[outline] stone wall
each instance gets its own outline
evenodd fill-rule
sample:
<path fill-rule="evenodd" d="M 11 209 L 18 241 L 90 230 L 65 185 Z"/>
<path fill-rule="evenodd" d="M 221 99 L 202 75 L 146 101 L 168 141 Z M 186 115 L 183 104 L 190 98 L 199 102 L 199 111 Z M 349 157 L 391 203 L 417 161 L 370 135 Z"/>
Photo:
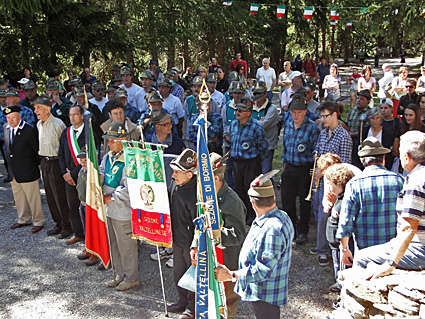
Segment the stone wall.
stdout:
<path fill-rule="evenodd" d="M 340 307 L 333 315 L 334 318 L 342 319 L 349 318 L 371 318 L 375 319 L 400 318 L 407 318 L 412 319 L 421 318 L 425 318 L 425 271 L 419 272 L 398 270 L 394 270 L 391 275 L 381 278 L 369 280 L 364 279 L 369 274 L 371 270 L 358 270 L 348 269 L 339 273 L 339 278 L 342 285 Z"/>

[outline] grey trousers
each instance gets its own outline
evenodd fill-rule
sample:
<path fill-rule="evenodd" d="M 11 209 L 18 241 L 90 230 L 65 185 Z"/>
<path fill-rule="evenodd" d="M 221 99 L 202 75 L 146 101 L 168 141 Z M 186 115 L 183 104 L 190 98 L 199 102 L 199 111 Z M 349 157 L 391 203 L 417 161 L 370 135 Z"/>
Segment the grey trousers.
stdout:
<path fill-rule="evenodd" d="M 123 221 L 108 217 L 108 227 L 111 245 L 111 252 L 113 261 L 113 265 L 118 276 L 125 279 L 124 281 L 132 283 L 138 281 L 138 255 L 137 240 L 132 238 L 132 229 L 131 220 Z"/>
<path fill-rule="evenodd" d="M 280 317 L 280 307 L 261 300 L 259 301 L 252 302 L 254 313 L 256 319 L 279 319 Z"/>

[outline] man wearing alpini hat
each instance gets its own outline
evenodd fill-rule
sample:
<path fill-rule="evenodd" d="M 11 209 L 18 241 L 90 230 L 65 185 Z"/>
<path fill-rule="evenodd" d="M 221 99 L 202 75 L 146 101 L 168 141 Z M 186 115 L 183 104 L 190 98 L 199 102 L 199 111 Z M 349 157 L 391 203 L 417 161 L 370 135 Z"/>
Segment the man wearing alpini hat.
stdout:
<path fill-rule="evenodd" d="M 247 194 L 256 213 L 256 217 L 242 247 L 239 257 L 239 267 L 237 271 L 231 271 L 226 267 L 221 265 L 215 269 L 216 280 L 236 282 L 235 292 L 245 301 L 252 302 L 256 319 L 280 319 L 280 311 L 279 307 L 287 304 L 288 280 L 292 249 L 292 241 L 294 234 L 294 228 L 288 215 L 277 208 L 273 186 L 270 179 L 276 170 L 266 174 L 262 174 L 253 180 Z"/>
<path fill-rule="evenodd" d="M 361 161 L 365 168 L 362 173 L 357 175 L 347 184 L 342 204 L 336 238 L 340 239 L 341 243 L 340 247 L 343 253 L 342 258 L 343 263 L 351 266 L 353 255 L 348 246 L 349 237 L 353 235 L 356 250 L 365 248 L 387 242 L 396 236 L 397 219 L 396 206 L 398 195 L 402 189 L 403 185 L 403 178 L 397 173 L 389 171 L 385 168 L 385 154 L 390 153 L 389 149 L 383 147 L 381 143 L 374 137 L 369 137 L 364 140 L 361 148 L 358 152 Z"/>
<path fill-rule="evenodd" d="M 103 136 L 107 141 L 110 150 L 103 158 L 99 170 L 103 177 L 104 202 L 108 221 L 108 228 L 110 243 L 113 265 L 116 271 L 116 279 L 108 282 L 107 286 L 111 288 L 115 287 L 119 291 L 125 291 L 139 285 L 138 270 L 138 255 L 137 240 L 132 238 L 131 208 L 124 162 L 124 158 L 123 143 L 116 140 L 126 140 L 128 133 L 122 122 L 112 122 L 108 130 Z"/>

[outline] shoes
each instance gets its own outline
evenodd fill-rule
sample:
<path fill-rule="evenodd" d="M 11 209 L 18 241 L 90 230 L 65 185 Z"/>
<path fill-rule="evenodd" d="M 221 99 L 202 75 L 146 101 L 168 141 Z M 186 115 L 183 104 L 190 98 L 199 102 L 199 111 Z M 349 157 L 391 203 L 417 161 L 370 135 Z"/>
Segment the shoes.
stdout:
<path fill-rule="evenodd" d="M 313 248 L 309 250 L 310 254 L 313 255 L 318 255 L 318 252 L 316 248 Z"/>
<path fill-rule="evenodd" d="M 80 260 L 85 260 L 90 258 L 90 253 L 87 252 L 85 248 L 82 253 L 78 254 L 77 257 Z"/>
<path fill-rule="evenodd" d="M 296 240 L 295 241 L 296 245 L 304 245 L 306 243 L 307 239 L 307 234 L 299 234 Z"/>
<path fill-rule="evenodd" d="M 59 227 L 58 226 L 54 227 L 54 228 L 47 231 L 47 235 L 50 236 L 58 234 L 63 230 Z"/>
<path fill-rule="evenodd" d="M 62 230 L 61 232 L 60 230 L 58 237 L 56 238 L 60 239 L 64 239 L 68 237 L 72 234 L 72 232 L 68 230 Z"/>
<path fill-rule="evenodd" d="M 166 263 L 165 265 L 170 268 L 173 268 L 173 257 L 171 257 Z"/>
<path fill-rule="evenodd" d="M 9 176 L 3 179 L 3 183 L 8 183 L 12 181 L 12 180 Z"/>
<path fill-rule="evenodd" d="M 176 303 L 174 304 L 173 304 L 167 307 L 168 312 L 175 313 L 179 313 L 183 312 L 186 308 L 187 307 L 180 305 L 182 304 Z"/>
<path fill-rule="evenodd" d="M 170 253 L 167 249 L 163 248 L 161 248 L 160 247 L 159 252 L 160 259 L 167 259 L 172 257 L 173 255 L 172 248 Z M 150 257 L 153 260 L 158 261 L 158 253 L 153 253 L 155 254 L 151 254 Z"/>
<path fill-rule="evenodd" d="M 18 223 L 13 224 L 10 228 L 13 229 L 15 229 L 28 226 L 31 226 L 31 223 L 24 224 Z"/>
<path fill-rule="evenodd" d="M 106 270 L 106 269 L 102 262 L 100 260 L 98 263 L 97 269 L 102 271 L 105 270 Z"/>
<path fill-rule="evenodd" d="M 330 260 L 328 256 L 326 255 L 319 255 L 319 265 L 324 267 L 329 265 L 330 264 Z"/>
<path fill-rule="evenodd" d="M 340 284 L 336 282 L 335 284 L 334 282 L 334 284 L 330 286 L 329 290 L 332 292 L 334 292 L 339 293 L 341 290 L 341 286 Z"/>
<path fill-rule="evenodd" d="M 32 229 L 32 233 L 36 233 L 42 230 L 43 226 L 34 226 Z"/>
<path fill-rule="evenodd" d="M 132 283 L 123 281 L 116 287 L 116 290 L 121 291 L 125 291 L 137 286 L 140 282 L 139 281 L 133 282 Z"/>
<path fill-rule="evenodd" d="M 66 244 L 68 245 L 72 245 L 78 242 L 84 241 L 84 238 L 81 238 L 75 236 L 71 237 L 72 238 L 66 240 Z"/>
<path fill-rule="evenodd" d="M 97 256 L 93 255 L 91 255 L 89 260 L 85 263 L 88 267 L 96 265 L 99 261 L 99 258 Z"/>
<path fill-rule="evenodd" d="M 117 286 L 122 282 L 124 278 L 117 275 L 116 274 L 115 281 L 113 280 L 109 281 L 107 284 L 108 287 L 112 288 Z"/>
<path fill-rule="evenodd" d="M 178 319 L 194 319 L 195 317 L 195 315 L 191 312 L 187 310 L 183 312 L 182 315 L 179 316 Z"/>

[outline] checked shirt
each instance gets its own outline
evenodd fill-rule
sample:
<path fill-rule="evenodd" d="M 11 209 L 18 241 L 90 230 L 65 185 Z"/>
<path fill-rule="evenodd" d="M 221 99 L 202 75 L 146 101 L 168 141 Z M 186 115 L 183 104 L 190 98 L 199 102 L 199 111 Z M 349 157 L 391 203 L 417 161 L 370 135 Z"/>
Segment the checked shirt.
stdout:
<path fill-rule="evenodd" d="M 319 129 L 315 123 L 306 117 L 298 129 L 295 129 L 292 117 L 285 123 L 283 135 L 283 147 L 282 162 L 295 166 L 300 166 L 313 163 L 313 150 L 320 133 Z"/>
<path fill-rule="evenodd" d="M 336 235 L 338 239 L 349 237 L 352 233 L 358 249 L 360 249 L 385 243 L 396 236 L 397 219 L 396 204 L 398 196 L 402 189 L 403 185 L 403 178 L 398 174 L 387 170 L 384 166 L 378 165 L 372 165 L 365 168 L 363 172 L 355 177 L 347 184 L 342 204 L 338 228 Z"/>
<path fill-rule="evenodd" d="M 288 277 L 291 260 L 292 246 L 292 242 L 294 235 L 294 229 L 291 221 L 288 215 L 284 212 L 279 210 L 275 207 L 264 215 L 254 220 L 242 247 L 239 257 L 239 269 L 237 273 L 238 281 L 235 288 L 235 292 L 245 301 L 256 301 L 261 300 L 279 306 L 283 306 L 287 304 Z"/>
<path fill-rule="evenodd" d="M 259 156 L 261 159 L 261 161 L 265 159 L 269 152 L 269 145 L 266 138 L 264 130 L 257 120 L 250 118 L 245 124 L 241 125 L 239 123 L 239 119 L 232 122 L 230 127 L 231 145 L 232 150 L 231 157 L 235 159 L 251 159 L 255 158 Z"/>
<path fill-rule="evenodd" d="M 342 163 L 351 163 L 353 143 L 350 134 L 339 124 L 333 131 L 329 138 L 329 128 L 325 128 L 325 129 L 321 131 L 316 145 L 315 150 L 317 153 L 317 157 L 327 153 L 332 153 L 340 156 Z"/>

